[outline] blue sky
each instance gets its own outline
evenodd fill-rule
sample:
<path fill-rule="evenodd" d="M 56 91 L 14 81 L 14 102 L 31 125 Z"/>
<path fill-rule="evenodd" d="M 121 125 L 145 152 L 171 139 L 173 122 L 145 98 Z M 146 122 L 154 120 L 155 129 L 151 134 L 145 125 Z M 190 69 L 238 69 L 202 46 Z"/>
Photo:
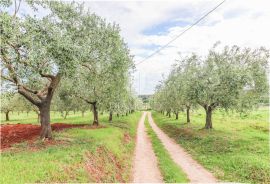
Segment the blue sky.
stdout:
<path fill-rule="evenodd" d="M 173 20 L 167 20 L 163 22 L 157 23 L 159 24 L 153 25 L 143 30 L 142 34 L 147 35 L 162 35 L 168 33 L 169 28 L 178 26 L 180 27 L 184 27 L 193 23 L 188 21 L 177 20 L 171 19 Z"/>

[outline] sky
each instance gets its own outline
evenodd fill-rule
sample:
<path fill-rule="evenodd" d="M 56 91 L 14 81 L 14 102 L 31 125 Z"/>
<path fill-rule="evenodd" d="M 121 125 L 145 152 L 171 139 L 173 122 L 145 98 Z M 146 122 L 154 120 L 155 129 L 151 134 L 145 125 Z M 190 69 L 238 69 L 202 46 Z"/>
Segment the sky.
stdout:
<path fill-rule="evenodd" d="M 153 94 L 156 86 L 162 79 L 168 75 L 172 66 L 180 56 L 183 56 L 195 53 L 201 56 L 206 56 L 209 50 L 217 41 L 221 41 L 221 46 L 230 45 L 228 46 L 237 45 L 243 47 L 247 47 L 256 48 L 262 46 L 270 49 L 270 1 L 266 0 L 227 0 L 221 6 L 208 16 L 201 22 L 188 31 L 182 36 L 157 54 L 138 65 L 136 65 L 136 69 L 133 75 L 133 86 L 137 94 Z M 109 22 L 114 22 L 120 25 L 121 31 L 121 35 L 127 43 L 134 58 L 135 64 L 138 63 L 174 38 L 221 2 L 223 0 L 185 0 L 141 1 L 89 1 L 79 1 L 80 3 L 84 2 L 85 8 L 89 8 L 92 12 L 104 18 Z M 25 5 L 22 5 L 21 9 L 25 9 Z M 23 11 L 27 12 L 29 9 Z"/>
<path fill-rule="evenodd" d="M 203 56 L 207 54 L 209 49 L 219 40 L 222 46 L 229 45 L 237 45 L 243 47 L 247 47 L 256 48 L 262 46 L 270 48 L 270 2 L 266 0 L 227 0 L 224 4 L 198 24 L 166 48 L 154 56 L 148 59 L 141 64 L 136 66 L 136 70 L 133 76 L 133 84 L 137 94 L 153 94 L 156 86 L 162 79 L 168 75 L 173 63 L 180 57 L 179 52 L 183 56 L 191 54 L 193 52 Z M 134 55 L 134 62 L 138 63 L 157 49 L 164 45 L 221 2 L 221 0 L 183 0 L 175 1 L 168 0 L 164 1 L 86 1 L 85 6 L 89 7 L 95 13 L 105 18 L 110 22 L 115 22 L 119 24 L 121 28 L 121 35 L 128 44 L 132 55 Z"/>

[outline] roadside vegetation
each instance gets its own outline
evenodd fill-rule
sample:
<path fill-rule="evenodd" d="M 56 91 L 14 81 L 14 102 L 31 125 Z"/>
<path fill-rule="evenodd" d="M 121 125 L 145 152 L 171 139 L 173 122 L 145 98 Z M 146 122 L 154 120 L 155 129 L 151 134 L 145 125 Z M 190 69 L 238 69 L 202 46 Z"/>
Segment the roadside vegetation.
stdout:
<path fill-rule="evenodd" d="M 259 107 L 269 105 L 268 61 L 270 56 L 269 51 L 265 47 L 253 48 L 241 48 L 238 46 L 229 46 L 221 47 L 218 41 L 205 57 L 193 53 L 184 57 L 180 55 L 173 66 L 167 78 L 165 78 L 156 86 L 156 90 L 150 101 L 151 108 L 154 110 L 153 115 L 155 121 L 167 134 L 173 138 L 187 150 L 203 165 L 214 173 L 222 181 L 256 183 L 270 183 L 269 148 L 268 109 Z"/>
<path fill-rule="evenodd" d="M 141 102 L 136 96 L 133 89 L 131 76 L 134 69 L 134 62 L 127 45 L 120 34 L 120 27 L 115 23 L 111 23 L 87 9 L 82 3 L 55 1 L 0 1 L 1 47 L 0 51 L 1 81 L 1 143 L 1 169 L 0 176 L 2 183 L 69 182 L 129 182 L 130 178 L 134 146 L 135 128 L 140 115 L 137 111 L 140 107 Z"/>
<path fill-rule="evenodd" d="M 108 120 L 108 114 L 105 114 L 100 117 L 101 127 L 93 129 L 91 127 L 66 129 L 59 132 L 54 133 L 54 140 L 48 141 L 34 140 L 30 142 L 24 142 L 13 145 L 9 150 L 1 152 L 1 169 L 0 176 L 2 183 L 19 183 L 52 182 L 129 182 L 130 178 L 135 141 L 136 126 L 141 114 L 139 111 L 128 116 L 121 116 L 117 118 L 110 124 Z M 81 123 L 90 117 L 83 119 L 75 114 L 70 120 L 68 119 L 60 122 L 72 123 L 77 122 Z M 58 116 L 53 116 L 52 120 L 58 122 Z M 23 118 L 15 123 L 24 123 Z M 93 114 L 87 113 L 87 117 Z M 20 115 L 26 116 L 26 113 Z"/>
<path fill-rule="evenodd" d="M 180 111 L 186 111 L 186 122 L 189 123 L 192 121 L 192 116 L 190 116 L 190 110 L 200 107 L 205 110 L 205 129 L 213 129 L 215 120 L 212 116 L 213 112 L 218 109 L 227 110 L 234 110 L 240 113 L 244 113 L 257 107 L 261 104 L 268 104 L 269 100 L 268 96 L 269 92 L 268 75 L 268 60 L 270 55 L 269 50 L 262 47 L 256 49 L 248 48 L 241 48 L 237 46 L 226 46 L 223 48 L 219 47 L 218 41 L 209 51 L 207 56 L 201 56 L 194 53 L 185 57 L 179 56 L 176 63 L 173 66 L 168 76 L 156 86 L 156 91 L 151 100 L 151 107 L 155 110 L 167 115 L 175 114 L 177 120 Z"/>
<path fill-rule="evenodd" d="M 218 110 L 213 113 L 213 117 L 215 120 L 215 127 L 211 130 L 201 129 L 204 123 L 205 115 L 202 109 L 191 111 L 192 119 L 191 124 L 186 123 L 186 113 L 179 113 L 179 119 L 175 121 L 175 117 L 169 118 L 157 112 L 152 113 L 154 119 L 158 126 L 163 129 L 166 133 L 180 144 L 197 160 L 205 167 L 214 173 L 217 178 L 223 181 L 253 183 L 270 183 L 270 176 L 269 172 L 270 168 L 269 163 L 269 128 L 268 122 L 269 114 L 268 107 L 262 107 L 256 111 L 240 116 L 240 113 L 227 113 L 221 110 Z"/>
<path fill-rule="evenodd" d="M 99 126 L 99 112 L 109 112 L 111 116 L 107 117 L 112 121 L 114 115 L 127 114 L 136 110 L 136 101 L 138 101 L 131 87 L 131 76 L 134 66 L 133 58 L 130 54 L 127 46 L 120 34 L 120 28 L 118 24 L 108 22 L 104 19 L 96 15 L 79 3 L 73 2 L 49 1 L 7 1 L 0 2 L 1 12 L 0 16 L 1 32 L 1 86 L 3 90 L 1 94 L 1 100 L 2 102 L 1 111 L 5 113 L 5 118 L 8 122 L 10 112 L 19 110 L 28 112 L 33 111 L 37 113 L 41 127 L 40 134 L 40 139 L 52 139 L 51 116 L 51 111 L 57 111 L 61 112 L 61 116 L 65 119 L 71 111 L 81 111 L 82 115 L 87 110 L 91 110 L 93 114 L 92 125 Z M 19 8 L 22 2 L 25 8 L 30 10 L 26 12 Z M 22 102 L 17 104 L 13 102 Z"/>
<path fill-rule="evenodd" d="M 159 139 L 154 132 L 148 122 L 148 118 L 145 119 L 145 123 L 147 130 L 148 135 L 150 138 L 152 143 L 153 149 L 158 160 L 158 164 L 162 175 L 163 177 L 163 181 L 167 183 L 187 183 L 188 181 L 187 177 L 180 167 L 172 160 L 168 152 L 162 144 Z"/>

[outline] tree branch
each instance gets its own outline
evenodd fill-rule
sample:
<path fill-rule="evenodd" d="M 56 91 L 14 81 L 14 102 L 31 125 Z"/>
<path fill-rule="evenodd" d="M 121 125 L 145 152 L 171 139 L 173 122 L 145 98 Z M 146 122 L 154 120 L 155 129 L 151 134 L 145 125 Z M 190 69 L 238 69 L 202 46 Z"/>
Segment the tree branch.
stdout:
<path fill-rule="evenodd" d="M 213 109 L 217 107 L 218 106 L 218 102 L 215 102 L 210 105 L 212 108 Z"/>
<path fill-rule="evenodd" d="M 15 0 L 15 9 L 13 17 L 15 17 L 17 13 L 19 10 L 21 2 L 21 0 L 19 0 L 19 3 L 17 7 L 17 0 Z"/>
<path fill-rule="evenodd" d="M 19 81 L 16 74 L 14 69 L 10 62 L 9 62 L 7 57 L 6 56 L 5 51 L 4 53 L 4 49 L 1 48 L 1 53 L 2 59 L 6 68 L 7 68 L 10 73 L 10 77 L 11 77 L 13 81 L 11 82 L 14 82 L 16 85 L 19 84 Z"/>
<path fill-rule="evenodd" d="M 37 94 L 39 92 L 37 90 L 33 90 L 25 86 L 20 84 L 21 88 L 22 87 L 27 91 L 34 94 Z"/>
<path fill-rule="evenodd" d="M 202 102 L 197 102 L 198 104 L 205 108 L 206 108 L 207 104 L 206 104 Z"/>
<path fill-rule="evenodd" d="M 48 93 L 48 89 L 49 87 L 47 84 L 46 87 L 39 91 L 38 92 L 37 94 L 36 94 L 39 99 L 41 100 L 45 100 L 45 99 L 44 95 L 45 97 Z"/>
<path fill-rule="evenodd" d="M 52 97 L 54 92 L 60 81 L 61 77 L 60 73 L 56 73 L 58 74 L 55 76 L 49 75 L 49 77 L 52 76 L 51 81 L 48 87 L 47 88 L 47 94 L 46 98 L 47 100 L 51 100 Z"/>
<path fill-rule="evenodd" d="M 21 57 L 21 55 L 19 51 L 19 48 L 13 44 L 12 44 L 8 42 L 7 41 L 8 45 L 9 45 L 14 49 L 17 54 L 17 60 L 19 61 Z"/>
<path fill-rule="evenodd" d="M 37 106 L 39 107 L 41 104 L 41 102 L 35 99 L 30 95 L 28 94 L 26 90 L 25 90 L 23 86 L 19 85 L 18 86 L 18 92 L 22 95 L 32 103 Z"/>
<path fill-rule="evenodd" d="M 92 68 L 91 67 L 91 66 L 84 64 L 81 65 L 89 70 L 89 71 L 95 73 L 93 74 L 97 74 L 97 72 Z"/>
<path fill-rule="evenodd" d="M 90 101 L 76 94 L 75 95 L 75 96 L 83 100 L 87 103 L 92 105 L 96 103 L 96 101 Z"/>
<path fill-rule="evenodd" d="M 5 80 L 9 81 L 13 83 L 14 83 L 16 82 L 12 79 L 5 76 L 1 74 L 1 78 Z"/>
<path fill-rule="evenodd" d="M 39 73 L 41 76 L 42 77 L 48 78 L 52 80 L 55 79 L 55 76 L 54 76 L 50 74 L 43 74 L 41 70 L 40 69 Z"/>

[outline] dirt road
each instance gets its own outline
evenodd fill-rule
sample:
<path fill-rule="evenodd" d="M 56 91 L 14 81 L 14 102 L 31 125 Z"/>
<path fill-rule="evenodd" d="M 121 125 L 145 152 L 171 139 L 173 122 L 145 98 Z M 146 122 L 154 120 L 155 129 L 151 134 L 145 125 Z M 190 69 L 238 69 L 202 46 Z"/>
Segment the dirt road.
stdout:
<path fill-rule="evenodd" d="M 213 183 L 217 182 L 217 179 L 208 171 L 204 168 L 187 153 L 179 144 L 175 143 L 175 141 L 170 138 L 155 124 L 153 120 L 150 112 L 148 112 L 148 117 L 149 123 L 152 128 L 159 138 L 164 146 L 168 151 L 171 157 L 174 161 L 177 165 L 178 164 L 187 175 L 187 176 L 192 183 Z"/>
<path fill-rule="evenodd" d="M 162 177 L 157 164 L 157 159 L 152 148 L 152 145 L 150 140 L 147 135 L 144 123 L 146 115 L 146 112 L 144 112 L 139 122 L 137 132 L 136 148 L 135 152 L 134 169 L 133 167 L 134 172 L 133 177 L 133 182 L 136 183 L 161 183 L 163 182 Z"/>

